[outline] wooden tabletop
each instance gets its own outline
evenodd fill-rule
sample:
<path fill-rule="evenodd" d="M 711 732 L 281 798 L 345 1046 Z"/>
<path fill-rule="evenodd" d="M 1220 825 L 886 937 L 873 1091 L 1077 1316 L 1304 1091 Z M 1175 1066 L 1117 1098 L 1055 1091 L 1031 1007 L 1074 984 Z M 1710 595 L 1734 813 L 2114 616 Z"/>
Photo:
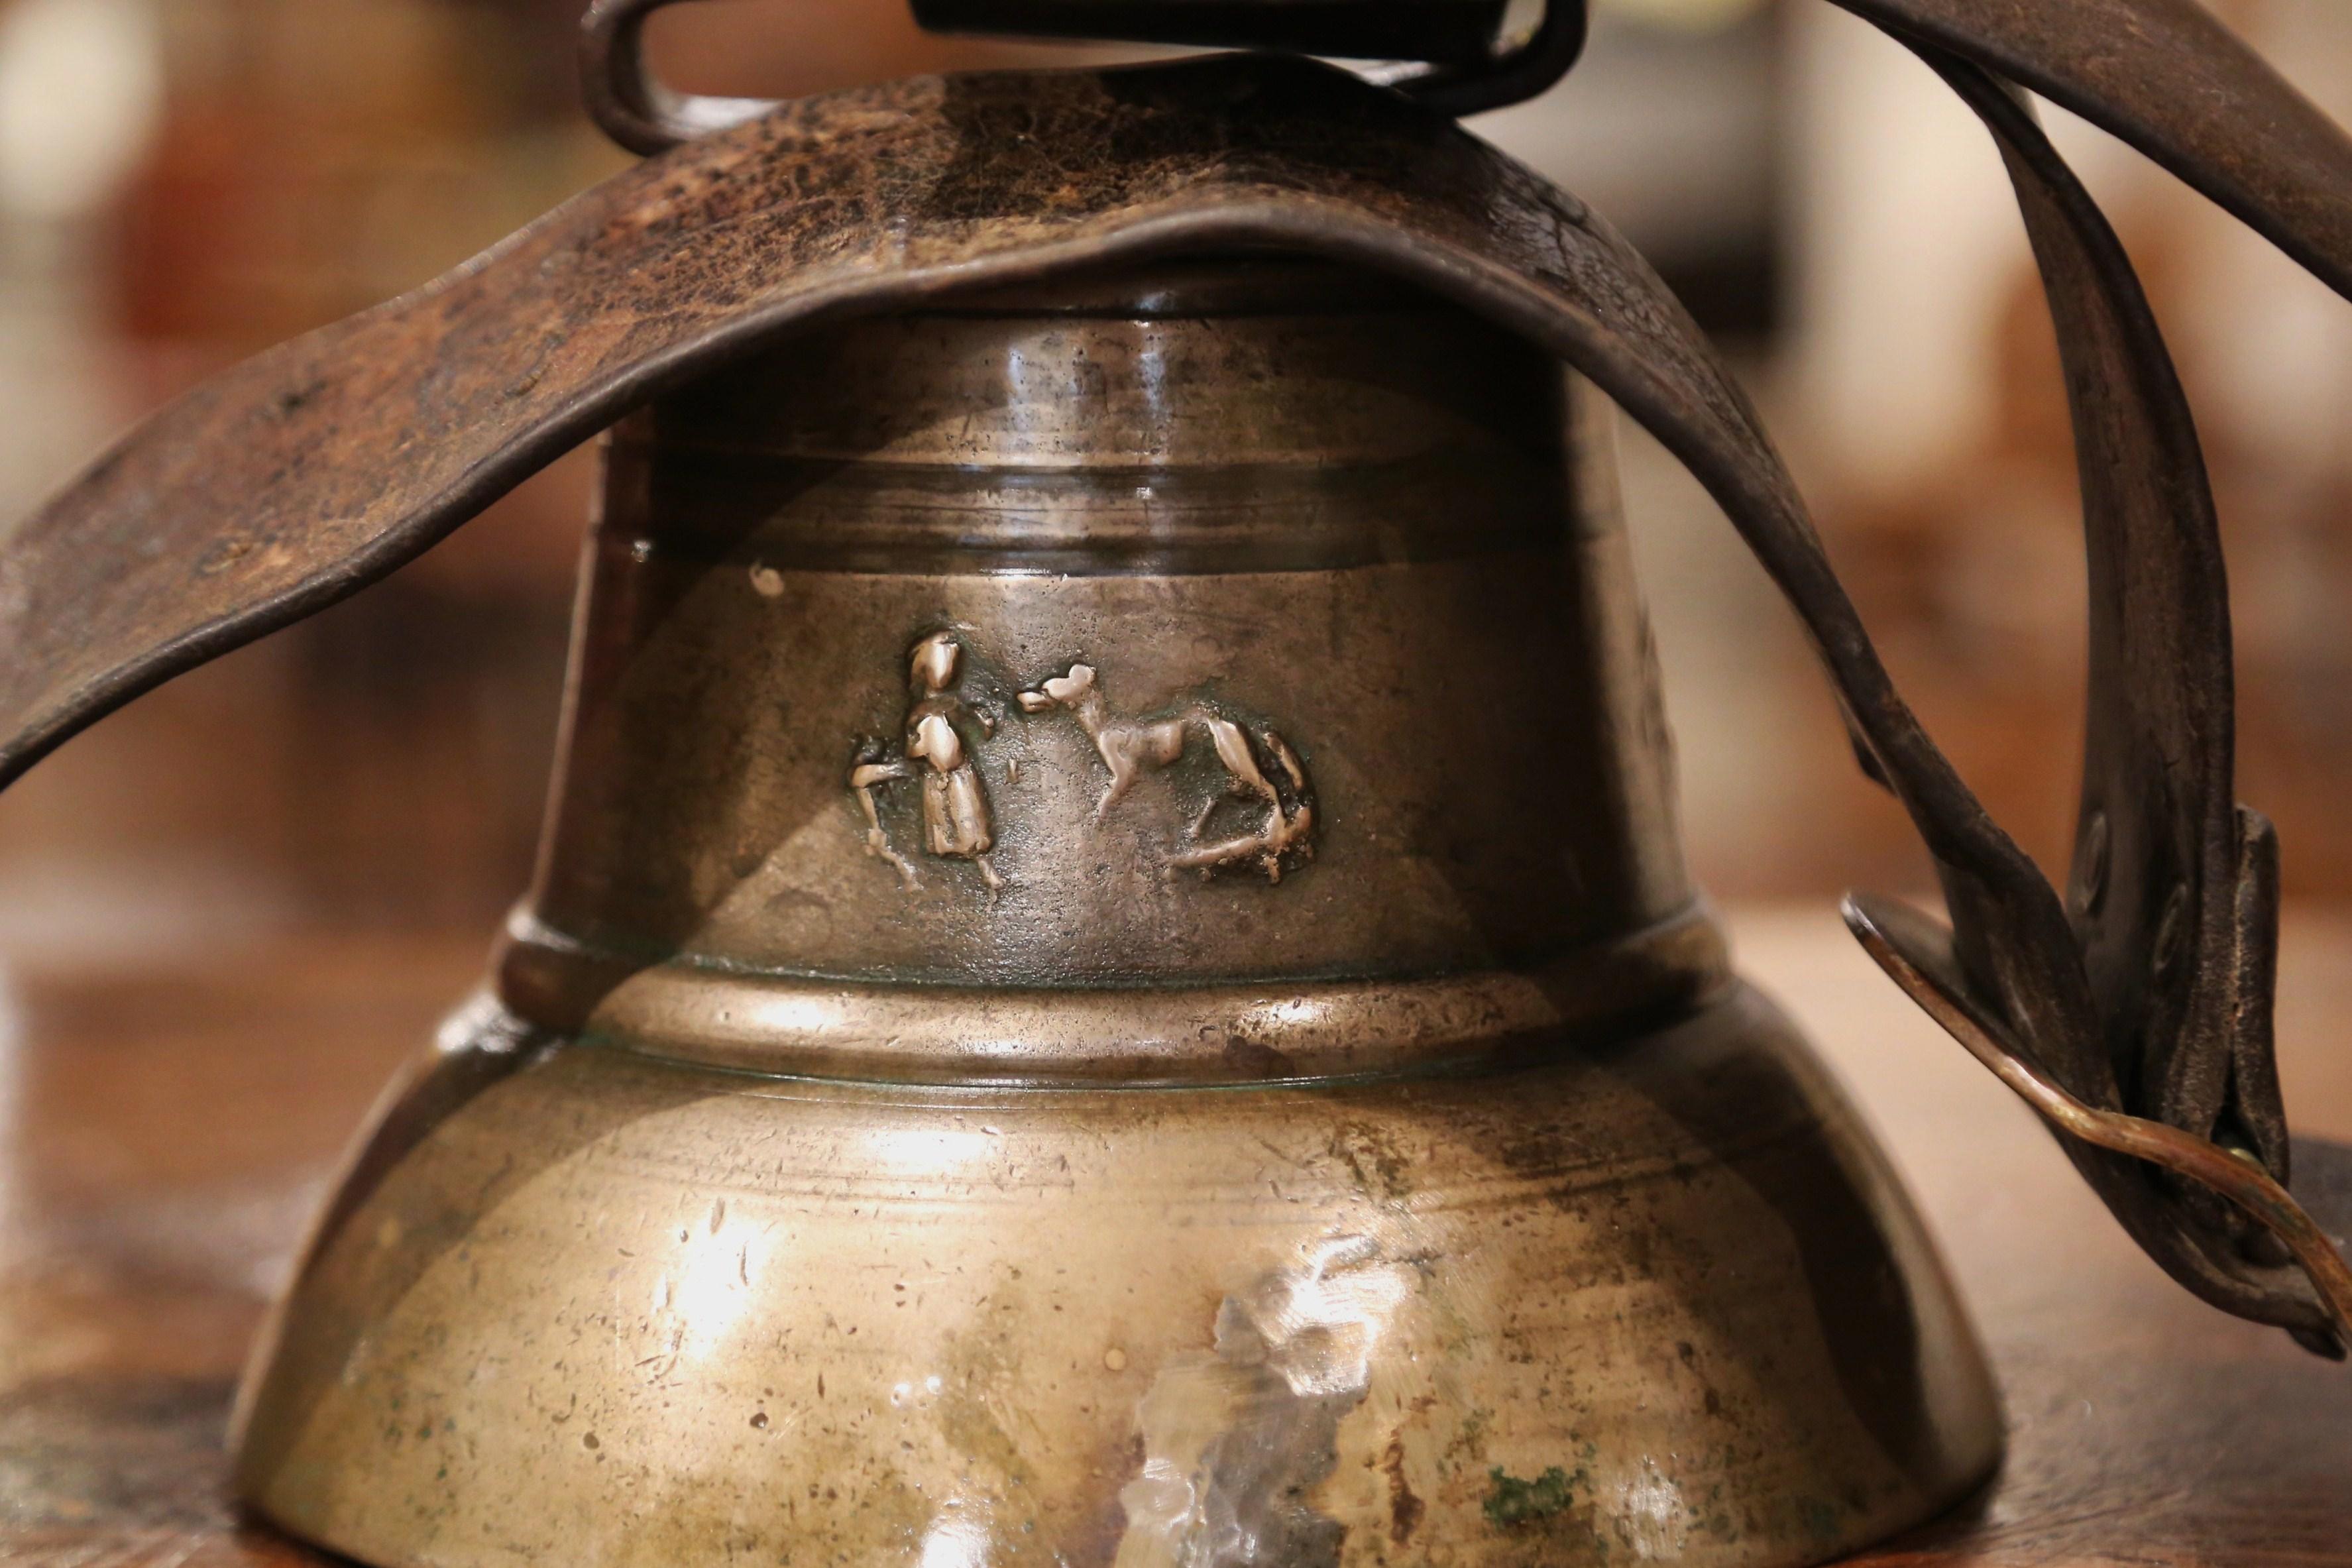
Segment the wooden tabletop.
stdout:
<path fill-rule="evenodd" d="M 225 1407 L 247 1341 L 341 1147 L 383 1082 L 475 976 L 478 943 L 316 942 L 103 968 L 51 964 L 5 971 L 0 993 L 0 1561 L 100 1568 L 286 1568 L 320 1560 L 236 1519 L 221 1494 Z M 2030 1117 L 1880 978 L 1825 908 L 1734 919 L 1742 964 L 1806 1022 L 1885 1134 L 1948 1251 L 1996 1360 L 2009 1405 L 2012 1448 L 2000 1479 L 1956 1514 L 1865 1561 L 1879 1564 L 2352 1565 L 2352 1373 L 2304 1355 L 2280 1335 L 2223 1319 L 2173 1287 L 2131 1248 Z M 2352 1139 L 2352 923 L 2299 910 L 2290 916 L 2281 996 L 2282 1055 L 2291 1108 L 2304 1131 Z"/>

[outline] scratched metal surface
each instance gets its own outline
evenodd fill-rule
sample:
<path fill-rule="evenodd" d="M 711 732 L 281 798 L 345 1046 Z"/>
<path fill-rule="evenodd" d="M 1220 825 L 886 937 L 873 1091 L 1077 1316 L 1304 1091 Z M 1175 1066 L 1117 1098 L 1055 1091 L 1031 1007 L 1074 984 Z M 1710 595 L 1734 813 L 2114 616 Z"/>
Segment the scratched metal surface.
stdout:
<path fill-rule="evenodd" d="M 2164 582 L 2103 618 L 2093 772 L 2116 799 L 2086 802 L 2084 840 L 2120 841 L 2147 895 L 2066 906 L 1970 795 L 1895 693 L 1747 399 L 1646 265 L 1596 216 L 1433 115 L 1330 70 L 1275 58 L 1234 57 L 1129 70 L 919 80 L 810 100 L 647 162 L 427 289 L 256 359 L 167 409 L 18 533 L 0 567 L 2 771 L 19 771 L 63 735 L 154 680 L 349 591 L 415 552 L 519 478 L 648 394 L 698 374 L 797 321 L 1122 256 L 1255 243 L 1313 251 L 1409 277 L 1528 333 L 1583 372 L 1661 437 L 1715 493 L 1813 633 L 1871 766 L 1902 798 L 1945 873 L 1964 984 L 2017 1056 L 2038 1063 L 2095 1110 L 2164 1116 L 2199 1138 L 2242 1139 L 2284 1167 L 2264 1005 L 2273 905 L 2259 825 L 2242 829 L 2229 802 L 2228 644 L 2209 499 L 2170 370 L 2119 250 L 2034 127 L 1970 68 L 1932 50 L 2009 154 L 2062 319 L 2089 465 L 2095 586 L 2116 584 L 2124 557 Z M 2272 1255 L 2250 1256 L 2240 1221 L 2116 1158 L 2084 1151 L 2083 1164 L 2131 1230 L 2187 1285 L 2228 1308 L 2318 1336 L 2331 1321 L 2317 1293 Z M 2320 169 L 2320 134 L 2253 138 L 2217 163 L 2190 134 L 2179 161 L 2193 174 Z M 2178 48 L 2124 74 L 2136 91 L 2221 59 L 2246 101 L 2293 102 L 2248 57 Z M 2010 7 L 1970 7 L 1969 44 L 1981 54 L 2054 49 Z M 2160 460 L 2165 481 L 2132 491 L 2102 485 L 2103 440 Z M 2326 254 L 2336 217 L 2287 204 L 2263 209 L 2305 253 Z M 2142 121 L 2131 94 L 2077 85 L 2129 122 Z M 2153 4 L 2138 17 L 2187 27 L 2188 13 Z"/>
<path fill-rule="evenodd" d="M 230 1384 L 350 1127 L 479 966 L 479 942 L 470 935 L 423 943 L 380 941 L 267 946 L 231 956 L 10 974 L 17 1026 L 0 1041 L 0 1079 L 16 1085 L 14 1115 L 0 1126 L 0 1563 L 57 1568 L 324 1568 L 335 1561 L 241 1519 L 227 1499 L 225 1430 Z M 1746 968 L 1800 1018 L 1892 1148 L 1986 1333 L 2011 1426 L 2009 1460 L 1994 1483 L 1945 1519 L 1858 1561 L 1909 1568 L 2046 1568 L 2057 1564 L 2180 1568 L 2252 1563 L 2336 1567 L 2352 1562 L 2352 1423 L 2343 1419 L 2341 1376 L 2321 1373 L 2284 1340 L 2202 1308 L 2143 1263 L 2029 1117 L 1873 973 L 1826 910 L 1732 910 L 1730 930 Z M 2310 908 L 2289 910 L 2282 992 L 2291 1089 L 2318 1131 L 2352 1135 L 2352 1079 L 2318 1042 L 2338 1032 L 2352 1004 L 2352 925 Z"/>

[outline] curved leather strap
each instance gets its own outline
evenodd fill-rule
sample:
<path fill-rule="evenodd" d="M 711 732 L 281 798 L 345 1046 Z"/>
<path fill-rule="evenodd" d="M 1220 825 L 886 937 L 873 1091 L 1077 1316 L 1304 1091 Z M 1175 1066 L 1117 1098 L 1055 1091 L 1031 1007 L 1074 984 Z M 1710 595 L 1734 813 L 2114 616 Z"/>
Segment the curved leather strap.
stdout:
<path fill-rule="evenodd" d="M 2288 85 L 2271 67 L 2195 0 L 1832 0 L 1906 38 L 1949 52 L 2049 98 L 2134 145 L 2266 237 L 2337 290 L 2352 298 L 2352 136 Z"/>
<path fill-rule="evenodd" d="M 1958 943 L 1872 900 L 1849 906 L 1859 935 L 1909 990 L 1937 975 L 1980 1036 L 2042 1073 L 2087 1111 L 2137 1110 L 2209 1144 L 2241 1151 L 2284 1181 L 2291 1156 L 2273 1058 L 2269 1003 L 2276 934 L 2275 844 L 2266 821 L 2234 805 L 2232 657 L 2228 597 L 2217 518 L 2192 416 L 2144 293 L 2115 233 L 2022 104 L 1979 68 L 1922 44 L 1919 51 L 1985 121 L 2011 174 L 2056 327 L 2078 452 L 2088 567 L 2090 659 L 2084 776 L 2068 910 L 2076 937 L 2063 965 L 2015 951 L 2046 940 L 2052 910 L 2021 921 L 2015 910 L 1984 904 L 1964 873 L 1948 889 Z M 2243 1254 L 2249 1237 L 2226 1208 L 2154 1179 L 2143 1163 L 2053 1115 L 2079 1167 L 2145 1248 L 2198 1293 L 2231 1310 L 2256 1316 L 2263 1282 Z"/>
<path fill-rule="evenodd" d="M 2096 1116 L 2142 1108 L 2114 1074 L 2101 1001 L 2060 900 L 1963 784 L 1895 692 L 1754 410 L 1705 340 L 1638 255 L 1591 212 L 1436 115 L 1327 68 L 1265 57 L 1233 57 L 1124 70 L 932 79 L 814 99 L 666 154 L 616 178 L 428 289 L 263 355 L 173 404 L 24 527 L 0 562 L 0 783 L 136 691 L 380 577 L 634 403 L 813 318 L 1140 255 L 1255 244 L 1313 252 L 1400 274 L 1543 342 L 1612 395 L 1685 463 L 1727 512 L 1808 626 L 1864 748 L 1942 866 L 1961 948 L 1951 993 L 1997 1031 L 2022 1072 L 2040 1063 Z M 2190 1286 L 2243 1313 L 2315 1336 L 2352 1326 L 2352 1278 L 2268 1174 L 2250 1163 L 2223 1187 L 2305 1269 L 2280 1268 L 2221 1238 L 2202 1205 L 2137 1173 L 2126 1190 L 2095 1159 L 2089 1167 L 2134 1230 Z M 2183 536 L 2129 510 L 2093 533 L 2093 550 L 2178 549 Z M 2115 414 L 2120 451 L 2168 416 L 2151 382 Z M 2129 303 L 2107 278 L 2084 295 L 2086 320 Z M 2179 1152 L 2160 1138 L 2132 1143 L 2136 1159 Z M 2183 628 L 2183 647 L 2205 647 L 2206 626 Z"/>

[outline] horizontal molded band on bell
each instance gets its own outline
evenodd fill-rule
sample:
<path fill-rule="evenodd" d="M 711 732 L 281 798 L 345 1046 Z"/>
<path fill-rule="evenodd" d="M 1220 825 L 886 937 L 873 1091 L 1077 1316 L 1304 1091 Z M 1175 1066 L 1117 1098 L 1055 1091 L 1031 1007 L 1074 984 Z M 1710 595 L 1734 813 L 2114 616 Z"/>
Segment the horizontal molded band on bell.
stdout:
<path fill-rule="evenodd" d="M 862 316 L 783 338 L 759 353 L 657 399 L 622 426 L 667 447 L 746 451 L 855 463 L 947 464 L 976 470 L 1371 467 L 1438 451 L 1558 472 L 1566 419 L 1561 370 L 1519 338 L 1456 307 L 1369 305 L 1354 310 L 1297 308 L 1291 268 L 1279 267 L 1255 313 L 1197 317 L 1069 316 L 1041 308 Z M 1202 293 L 1198 267 L 1170 278 L 1169 302 Z M 1246 290 L 1255 264 L 1228 266 L 1234 294 Z M 1335 305 L 1353 291 L 1332 288 Z"/>
<path fill-rule="evenodd" d="M 1435 456 L 1360 467 L 1255 466 L 1224 469 L 1092 471 L 990 469 L 983 474 L 941 465 L 838 463 L 699 449 L 683 458 L 615 444 L 614 463 L 652 462 L 650 512 L 663 522 L 647 541 L 655 552 L 711 562 L 750 558 L 772 568 L 871 573 L 1009 572 L 1079 575 L 1314 570 L 1559 548 L 1570 532 L 1559 483 L 1518 482 L 1528 478 Z M 604 548 L 637 552 L 640 539 L 607 536 Z"/>
<path fill-rule="evenodd" d="M 1291 249 L 1240 247 L 1110 264 L 1044 280 L 990 285 L 921 300 L 903 313 L 919 319 L 993 318 L 1198 322 L 1244 321 L 1259 317 L 1407 311 L 1459 313 L 1459 307 L 1423 288 L 1390 275 Z"/>
<path fill-rule="evenodd" d="M 1675 917 L 1614 942 L 1572 952 L 1538 970 L 1475 972 L 1433 977 L 1244 983 L 1173 987 L 1062 988 L 913 985 L 738 972 L 678 962 L 646 965 L 586 949 L 518 910 L 496 965 L 499 995 L 520 1016 L 558 1033 L 667 1058 L 765 1074 L 863 1081 L 991 1085 L 1217 1085 L 1341 1079 L 1468 1066 L 1612 1034 L 1694 1005 L 1726 981 L 1729 969 L 1723 938 L 1704 906 L 1695 903 Z"/>

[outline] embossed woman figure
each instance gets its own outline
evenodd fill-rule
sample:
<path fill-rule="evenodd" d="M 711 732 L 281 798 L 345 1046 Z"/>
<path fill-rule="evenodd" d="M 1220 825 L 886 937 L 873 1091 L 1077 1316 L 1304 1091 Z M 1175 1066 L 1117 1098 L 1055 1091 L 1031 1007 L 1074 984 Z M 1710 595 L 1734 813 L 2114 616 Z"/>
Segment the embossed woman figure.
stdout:
<path fill-rule="evenodd" d="M 893 847 L 879 814 L 875 788 L 894 780 L 920 777 L 925 849 L 935 856 L 968 858 L 977 866 L 992 897 L 1005 885 L 989 857 L 993 846 L 992 818 L 986 792 L 958 722 L 968 719 L 985 736 L 992 732 L 992 721 L 950 691 L 959 677 L 962 649 L 951 633 L 937 632 L 916 642 L 909 655 L 911 695 L 899 756 L 877 742 L 862 747 L 847 779 L 867 821 L 866 851 L 896 867 L 909 889 L 919 884 L 913 864 Z"/>

